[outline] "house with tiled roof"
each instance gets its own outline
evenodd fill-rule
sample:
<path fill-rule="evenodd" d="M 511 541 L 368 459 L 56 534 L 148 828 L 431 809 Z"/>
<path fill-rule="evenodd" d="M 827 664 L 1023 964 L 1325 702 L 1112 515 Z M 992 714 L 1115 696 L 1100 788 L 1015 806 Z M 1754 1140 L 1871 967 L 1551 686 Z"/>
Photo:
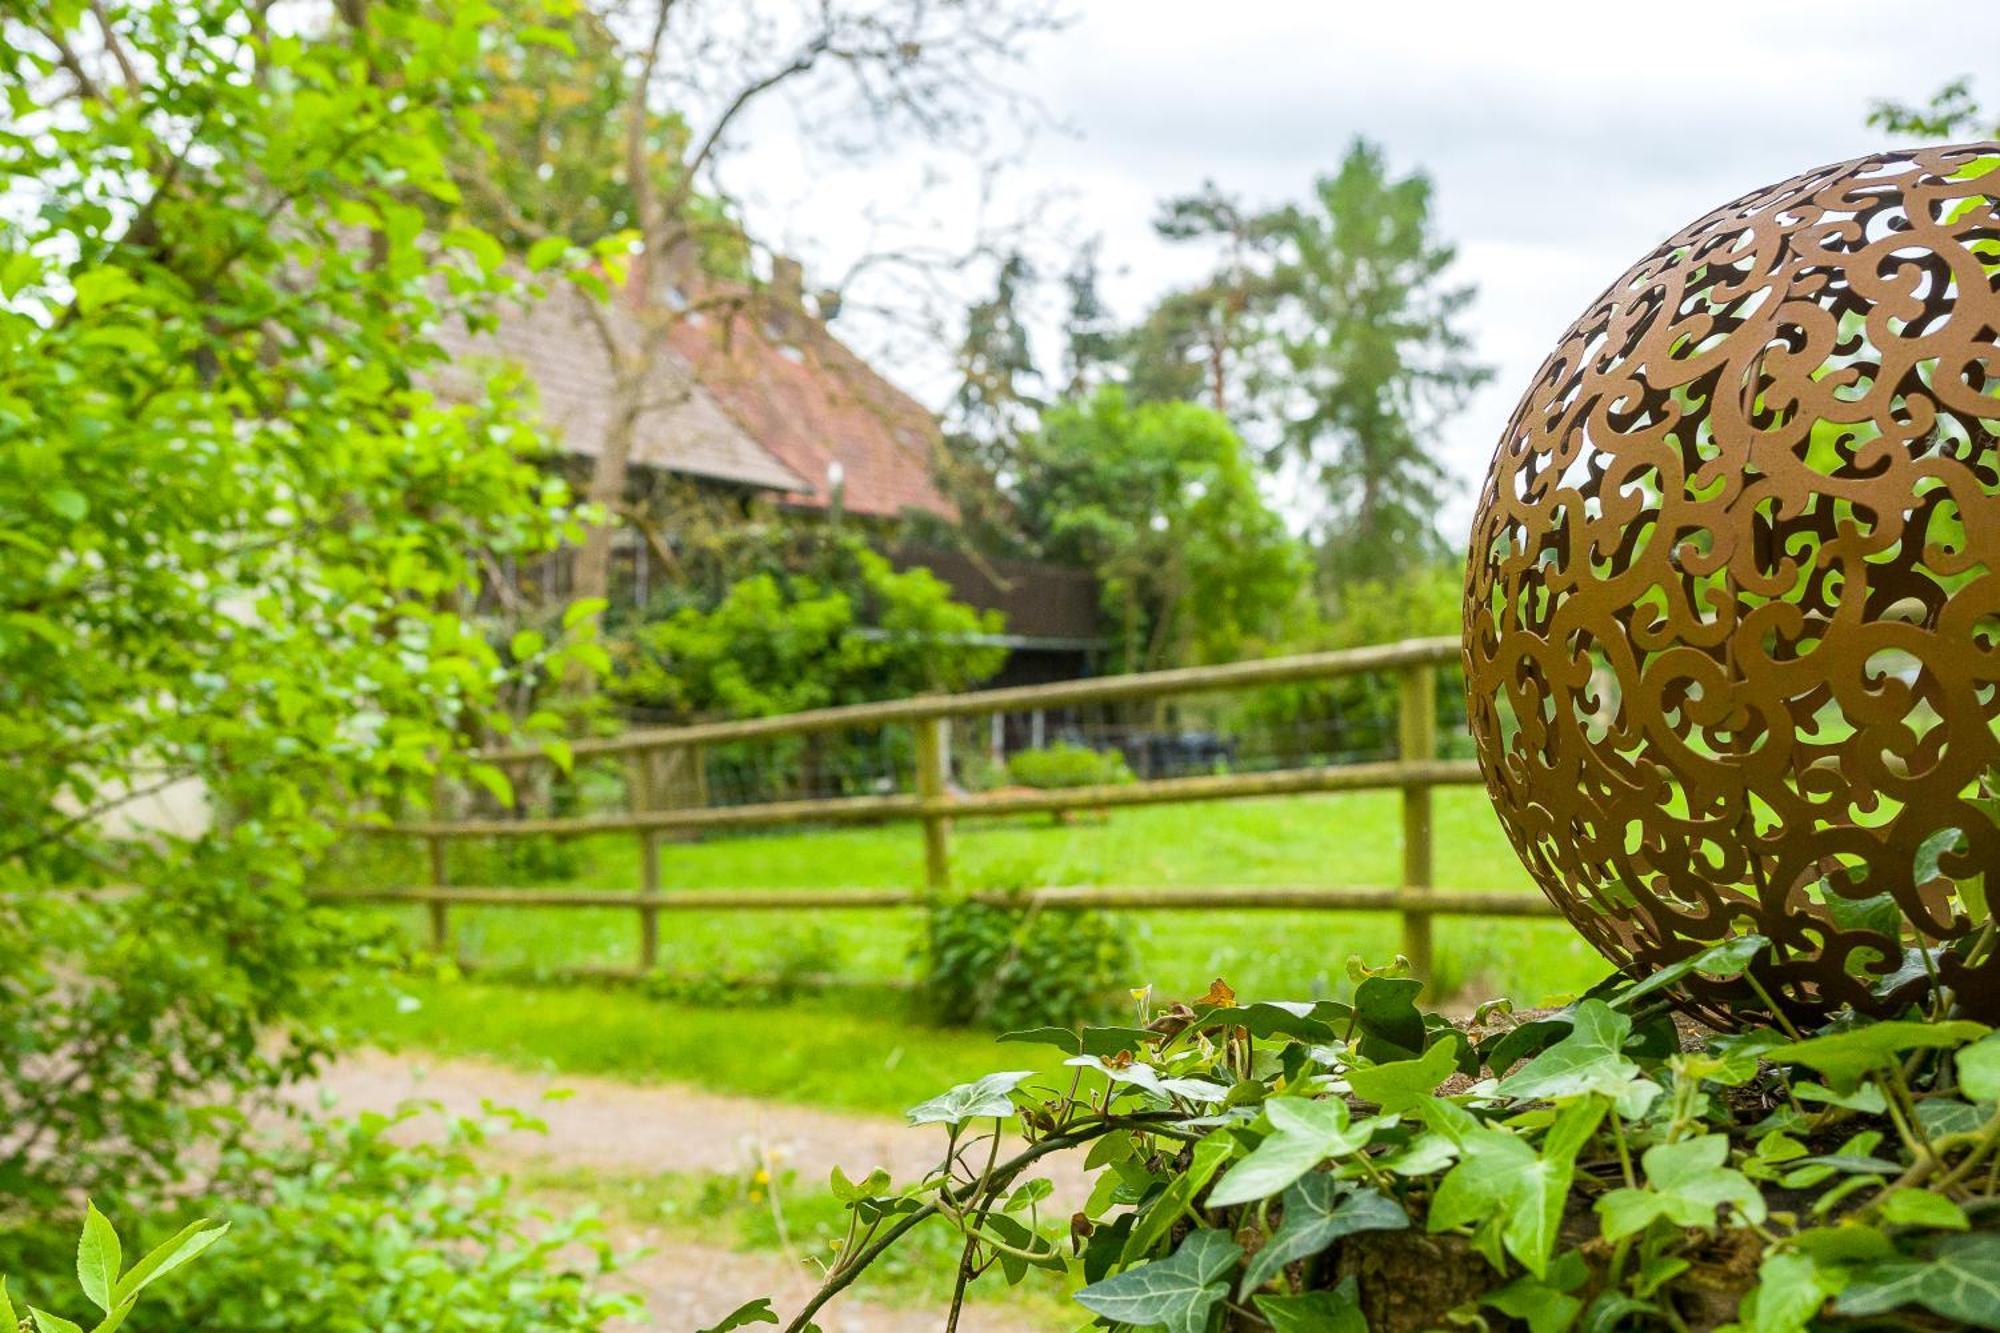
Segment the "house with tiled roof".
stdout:
<path fill-rule="evenodd" d="M 841 341 L 807 303 L 797 263 L 780 258 L 767 287 L 733 287 L 681 273 L 672 275 L 664 296 L 680 309 L 649 369 L 658 386 L 647 393 L 630 454 L 632 472 L 684 478 L 706 489 L 800 513 L 837 512 L 878 530 L 879 543 L 897 565 L 931 567 L 962 601 L 1007 614 L 1012 657 L 1001 680 L 1060 678 L 1089 673 L 1098 640 L 1096 582 L 1088 573 L 1017 563 L 981 561 L 934 547 L 907 547 L 897 522 L 919 514 L 954 525 L 961 515 L 937 477 L 946 446 L 936 417 Z M 504 313 L 492 330 L 446 329 L 439 339 L 457 364 L 438 384 L 449 397 L 469 394 L 478 382 L 473 363 L 496 360 L 515 367 L 534 386 L 543 422 L 581 475 L 599 452 L 609 426 L 615 374 L 595 321 L 611 320 L 618 339 L 636 337 L 636 321 L 616 304 L 587 310 L 573 290 Z M 628 531 L 618 547 L 624 583 L 643 603 L 655 561 L 647 543 Z"/>

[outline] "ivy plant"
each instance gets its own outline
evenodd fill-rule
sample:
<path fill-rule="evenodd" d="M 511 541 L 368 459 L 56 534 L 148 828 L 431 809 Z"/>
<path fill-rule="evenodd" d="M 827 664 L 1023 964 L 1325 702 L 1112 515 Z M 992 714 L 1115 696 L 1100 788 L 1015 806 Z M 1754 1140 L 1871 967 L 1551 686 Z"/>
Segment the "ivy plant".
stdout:
<path fill-rule="evenodd" d="M 947 1148 L 931 1174 L 896 1186 L 882 1173 L 846 1190 L 852 1223 L 819 1291 L 785 1327 L 809 1331 L 825 1305 L 917 1224 L 951 1225 L 964 1237 L 956 1310 L 973 1280 L 1023 1281 L 1038 1268 L 1069 1273 L 1097 1327 L 1198 1332 L 1523 1327 L 1535 1333 L 1647 1329 L 1774 1333 L 1865 1326 L 2000 1327 L 2000 1034 L 1951 1012 L 1949 998 L 1890 1022 L 1845 1016 L 1809 1033 L 1768 1012 L 1733 1034 L 1702 1031 L 1673 1016 L 1666 987 L 1694 970 L 1725 979 L 1759 966 L 1773 946 L 1753 935 L 1684 959 L 1666 981 L 1616 978 L 1557 1011 L 1516 1015 L 1507 1004 L 1486 1005 L 1467 1023 L 1420 1011 L 1416 984 L 1391 972 L 1365 973 L 1351 1000 L 1243 1004 L 1220 982 L 1198 1001 L 1139 1013 L 1132 1027 L 1042 1028 L 1010 1035 L 1072 1052 L 1062 1081 L 1008 1074 L 945 1092 L 911 1116 L 944 1127 Z M 1054 1187 L 1033 1174 L 1045 1157 L 1076 1151 L 1095 1175 L 1087 1202 L 1070 1216 L 1041 1215 Z"/>

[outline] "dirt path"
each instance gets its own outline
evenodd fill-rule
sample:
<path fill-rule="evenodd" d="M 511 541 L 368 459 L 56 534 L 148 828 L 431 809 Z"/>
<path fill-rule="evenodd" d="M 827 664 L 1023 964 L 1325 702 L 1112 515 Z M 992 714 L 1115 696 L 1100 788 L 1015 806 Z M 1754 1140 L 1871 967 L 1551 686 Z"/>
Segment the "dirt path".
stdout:
<path fill-rule="evenodd" d="M 843 1114 L 667 1085 L 639 1085 L 606 1078 L 532 1073 L 478 1061 L 393 1055 L 369 1051 L 342 1060 L 300 1098 L 315 1105 L 321 1092 L 332 1095 L 338 1112 L 387 1111 L 412 1098 L 435 1100 L 452 1113 L 477 1115 L 486 1100 L 527 1112 L 547 1122 L 547 1135 L 509 1136 L 497 1150 L 520 1161 L 627 1173 L 702 1172 L 738 1173 L 754 1167 L 763 1151 L 781 1169 L 794 1169 L 802 1186 L 818 1186 L 836 1163 L 855 1180 L 882 1165 L 900 1182 L 919 1177 L 938 1163 L 943 1138 L 936 1128 L 914 1129 L 892 1119 Z M 747 1253 L 641 1232 L 618 1238 L 637 1240 L 656 1251 L 627 1271 L 631 1280 L 647 1294 L 652 1329 L 692 1333 L 754 1295 L 773 1294 L 780 1311 L 795 1309 L 818 1284 L 777 1256 Z M 932 1333 L 941 1325 L 936 1311 L 893 1309 L 842 1299 L 820 1320 L 827 1333 Z M 969 1306 L 960 1326 L 971 1333 L 1031 1333 L 1040 1327 L 1008 1312 Z M 1058 1202 L 1082 1199 L 1088 1187 L 1075 1162 L 1055 1176 Z M 552 1089 L 571 1094 L 557 1101 L 545 1098 Z"/>

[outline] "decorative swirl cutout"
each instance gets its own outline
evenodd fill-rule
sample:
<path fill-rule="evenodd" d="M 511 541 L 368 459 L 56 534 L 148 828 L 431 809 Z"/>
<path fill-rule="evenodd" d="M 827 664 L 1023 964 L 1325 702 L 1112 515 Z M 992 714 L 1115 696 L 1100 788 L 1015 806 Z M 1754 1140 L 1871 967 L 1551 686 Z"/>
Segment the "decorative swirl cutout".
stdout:
<path fill-rule="evenodd" d="M 1522 861 L 1582 934 L 1615 963 L 1642 973 L 1747 931 L 1774 941 L 1753 975 L 1794 1016 L 1897 1011 L 1943 984 L 1977 1017 L 2000 1018 L 2000 981 L 1982 870 L 2000 880 L 2000 829 L 1993 800 L 2000 737 L 2000 142 L 1875 155 L 1811 171 L 1723 206 L 1675 234 L 1593 301 L 1542 366 L 1500 440 L 1473 525 L 1463 634 L 1470 724 L 1494 804 Z M 1681 1000 L 1712 1022 L 1727 1023 L 1738 992 L 1692 976 Z"/>

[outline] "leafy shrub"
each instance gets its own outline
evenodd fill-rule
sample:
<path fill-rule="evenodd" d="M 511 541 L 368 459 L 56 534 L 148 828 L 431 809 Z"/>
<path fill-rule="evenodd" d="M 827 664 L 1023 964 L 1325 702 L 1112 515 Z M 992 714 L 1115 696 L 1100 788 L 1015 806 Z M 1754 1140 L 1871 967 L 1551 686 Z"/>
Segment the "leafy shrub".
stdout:
<path fill-rule="evenodd" d="M 1219 981 L 1202 999 L 1139 1015 L 1142 1026 L 1031 1034 L 1064 1050 L 1081 1072 L 1049 1088 L 1016 1071 L 958 1086 L 909 1111 L 911 1122 L 949 1128 L 940 1168 L 901 1189 L 880 1177 L 848 1190 L 854 1238 L 795 1328 L 914 1229 L 940 1217 L 962 1236 L 962 1272 L 1020 1282 L 1035 1268 L 1084 1274 L 1076 1299 L 1106 1328 L 1406 1331 L 1445 1327 L 1789 1333 L 1835 1328 L 2000 1328 L 2000 1112 L 2000 1033 L 1958 1015 L 1948 992 L 1896 1022 L 1847 1016 L 1804 1034 L 1769 1009 L 1764 938 L 1745 935 L 1639 979 L 1616 977 L 1563 1009 L 1519 1020 L 1498 1004 L 1461 1023 L 1416 1008 L 1419 982 L 1390 973 L 1364 975 L 1348 1001 L 1243 1004 Z M 1694 971 L 1742 982 L 1746 1028 L 1686 1049 L 1664 989 Z M 1052 1184 L 1032 1174 L 1042 1157 L 1083 1149 L 1100 1178 L 1080 1215 L 1040 1215 Z M 1003 1157 L 1010 1119 L 1030 1142 Z M 1990 949 L 1991 929 L 1947 947 Z"/>
<path fill-rule="evenodd" d="M 933 904 L 928 913 L 923 951 L 920 1002 L 931 1020 L 950 1025 L 991 1026 L 1003 1030 L 1049 1025 L 1068 1026 L 1101 1015 L 1114 988 L 1132 969 L 1132 953 L 1125 933 L 1111 916 L 1097 912 L 1040 912 L 1026 906 L 1002 906 L 968 899 Z"/>
<path fill-rule="evenodd" d="M 372 1112 L 341 1120 L 305 1120 L 299 1137 L 274 1148 L 234 1148 L 220 1167 L 221 1213 L 233 1228 L 233 1243 L 169 1293 L 164 1303 L 174 1318 L 159 1327 L 223 1329 L 238 1333 L 548 1333 L 593 1330 L 637 1310 L 635 1298 L 602 1290 L 600 1280 L 616 1269 L 616 1258 L 588 1215 L 556 1218 L 515 1199 L 506 1178 L 475 1162 L 474 1153 L 494 1131 L 536 1126 L 526 1117 L 490 1109 L 486 1120 L 450 1119 L 442 1141 L 411 1140 L 405 1131 L 426 1109 L 413 1103 L 390 1116 Z"/>
<path fill-rule="evenodd" d="M 620 698 L 683 719 L 709 716 L 752 717 L 968 688 L 992 674 L 1003 663 L 1007 650 L 979 640 L 1004 628 L 998 612 L 982 612 L 951 599 L 948 586 L 926 569 L 895 571 L 886 559 L 854 539 L 831 551 L 820 574 L 764 572 L 736 581 L 711 609 L 683 608 L 670 617 L 641 627 L 623 649 L 624 669 L 612 686 Z"/>
<path fill-rule="evenodd" d="M 1123 757 L 1115 752 L 1094 750 L 1080 745 L 1060 742 L 1043 748 L 1020 751 L 1008 758 L 1007 775 L 1015 784 L 1038 789 L 1065 789 L 1133 782 L 1133 776 Z"/>
<path fill-rule="evenodd" d="M 358 805 L 389 808 L 426 790 L 438 765 L 463 770 L 458 741 L 506 722 L 503 694 L 528 666 L 501 662 L 484 626 L 458 614 L 481 590 L 480 554 L 533 559 L 575 533 L 566 487 L 541 471 L 520 387 L 478 385 L 469 407 L 423 389 L 444 353 L 431 334 L 528 293 L 478 230 L 431 228 L 416 199 L 456 196 L 447 166 L 469 150 L 464 113 L 488 92 L 463 45 L 493 14 L 479 7 L 364 6 L 301 37 L 242 0 L 177 9 L 112 0 L 99 5 L 8 5 L 0 19 L 0 84 L 9 107 L 0 338 L 0 738 L 0 947 L 8 972 L 0 999 L 0 1194 L 29 1219 L 62 1217 L 85 1192 L 113 1209 L 193 1188 L 239 1119 L 212 1109 L 225 1101 L 242 1108 L 309 1070 L 327 1040 L 310 1013 L 331 980 L 365 962 L 345 924 L 304 899 L 301 869 Z M 540 674 L 586 665 L 587 623 L 535 656 Z M 75 52 L 75 78 L 57 78 L 58 52 Z M 114 887 L 116 901 L 83 902 L 79 890 Z M 119 60 L 152 75 L 128 84 Z M 115 110 L 93 90 L 117 83 Z"/>

